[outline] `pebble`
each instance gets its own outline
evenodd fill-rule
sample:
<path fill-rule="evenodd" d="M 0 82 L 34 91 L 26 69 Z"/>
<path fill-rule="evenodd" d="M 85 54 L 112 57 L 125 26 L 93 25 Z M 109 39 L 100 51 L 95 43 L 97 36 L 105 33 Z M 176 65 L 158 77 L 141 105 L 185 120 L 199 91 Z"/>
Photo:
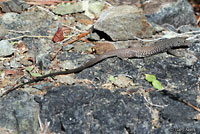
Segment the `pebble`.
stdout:
<path fill-rule="evenodd" d="M 8 56 L 13 54 L 14 50 L 13 45 L 10 44 L 8 40 L 1 40 L 0 43 L 0 57 L 3 57 Z"/>

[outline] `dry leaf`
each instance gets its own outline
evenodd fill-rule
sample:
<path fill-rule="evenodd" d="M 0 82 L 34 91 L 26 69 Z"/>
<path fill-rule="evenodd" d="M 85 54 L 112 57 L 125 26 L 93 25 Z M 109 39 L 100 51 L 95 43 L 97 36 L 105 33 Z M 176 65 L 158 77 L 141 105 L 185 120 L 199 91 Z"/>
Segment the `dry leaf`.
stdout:
<path fill-rule="evenodd" d="M 56 34 L 55 32 L 53 39 L 52 37 L 52 41 L 57 42 L 59 42 L 65 39 L 64 38 L 62 27 L 58 27 Z"/>

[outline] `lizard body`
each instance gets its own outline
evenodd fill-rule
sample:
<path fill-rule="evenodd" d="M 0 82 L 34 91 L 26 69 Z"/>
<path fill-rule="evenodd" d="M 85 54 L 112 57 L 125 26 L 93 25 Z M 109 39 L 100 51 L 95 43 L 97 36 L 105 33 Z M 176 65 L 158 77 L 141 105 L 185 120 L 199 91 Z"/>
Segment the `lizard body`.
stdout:
<path fill-rule="evenodd" d="M 118 49 L 104 53 L 105 54 L 100 55 L 95 58 L 90 60 L 84 64 L 79 67 L 73 69 L 51 73 L 38 77 L 27 82 L 21 84 L 4 92 L 2 96 L 8 93 L 9 92 L 28 84 L 40 81 L 44 79 L 45 78 L 54 76 L 59 75 L 61 75 L 73 73 L 77 73 L 89 67 L 94 65 L 99 62 L 107 58 L 113 57 L 116 56 L 120 58 L 141 58 L 146 57 L 157 54 L 158 53 L 166 52 L 171 49 L 174 48 L 180 47 L 189 46 L 189 42 L 184 39 L 186 38 L 177 37 L 179 38 L 166 39 L 155 42 L 153 45 L 140 47 L 135 47 Z"/>

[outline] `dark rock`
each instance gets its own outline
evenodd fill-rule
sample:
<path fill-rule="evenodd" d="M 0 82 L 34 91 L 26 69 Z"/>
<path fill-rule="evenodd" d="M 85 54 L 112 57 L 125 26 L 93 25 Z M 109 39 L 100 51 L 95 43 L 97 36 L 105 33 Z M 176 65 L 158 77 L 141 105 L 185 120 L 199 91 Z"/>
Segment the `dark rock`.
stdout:
<path fill-rule="evenodd" d="M 41 108 L 41 117 L 44 121 L 46 119 L 51 122 L 50 128 L 52 132 L 71 134 L 78 133 L 89 133 L 93 134 L 97 133 L 114 134 L 119 134 L 126 133 L 126 131 L 140 133 L 147 133 L 151 128 L 151 117 L 148 108 L 144 105 L 144 101 L 143 97 L 138 94 L 131 97 L 126 96 L 121 94 L 117 91 L 113 93 L 109 90 L 101 89 L 89 89 L 83 86 L 65 86 L 56 88 L 52 91 L 48 92 L 46 96 L 43 99 L 40 104 Z"/>
<path fill-rule="evenodd" d="M 179 0 L 175 3 L 176 2 L 168 4 L 160 6 L 161 7 L 160 10 L 152 14 L 149 14 L 145 15 L 148 21 L 151 22 L 161 25 L 167 23 L 171 25 L 172 25 L 177 28 L 183 25 L 190 25 L 197 26 L 196 21 L 193 10 L 192 6 L 189 4 L 187 0 Z"/>
<path fill-rule="evenodd" d="M 162 121 L 166 123 L 178 123 L 182 122 L 183 123 L 190 122 L 194 121 L 195 117 L 196 113 L 197 114 L 199 113 L 192 108 L 180 101 L 178 100 L 181 99 L 190 103 L 197 106 L 196 100 L 197 96 L 198 95 L 192 94 L 187 93 L 189 92 L 182 91 L 180 95 L 180 93 L 173 93 L 173 91 L 163 90 L 165 91 L 161 91 L 161 94 L 159 93 L 154 92 L 150 93 L 150 97 L 153 103 L 155 103 L 161 105 L 168 105 L 164 109 L 160 111 L 160 121 Z"/>
<path fill-rule="evenodd" d="M 0 126 L 6 130 L 11 130 L 16 133 L 12 133 L 14 134 L 18 133 L 19 134 L 25 134 L 29 133 L 34 134 L 38 134 L 39 132 L 38 118 L 39 110 L 39 105 L 34 101 L 34 97 L 33 96 L 29 96 L 27 93 L 20 91 L 16 91 L 9 94 L 3 98 L 0 98 Z"/>
<path fill-rule="evenodd" d="M 197 105 L 196 101 L 195 103 L 196 97 L 196 95 L 195 94 L 191 94 L 187 92 L 177 93 L 179 94 L 169 93 L 172 92 L 167 90 L 160 93 L 158 91 L 157 93 L 155 92 L 150 93 L 150 95 L 152 102 L 160 105 L 166 105 L 168 106 L 161 110 L 160 109 L 159 123 L 163 124 L 162 125 L 162 126 L 153 130 L 153 133 L 158 134 L 163 132 L 174 133 L 180 132 L 183 133 L 200 133 L 200 122 L 195 120 L 195 115 L 199 114 L 198 113 L 197 111 L 185 104 L 179 101 L 178 102 L 178 98 L 188 102 L 192 104 L 193 105 Z"/>
<path fill-rule="evenodd" d="M 138 37 L 142 38 L 149 37 L 153 34 L 152 33 L 153 30 L 151 26 L 146 20 L 142 11 L 137 8 L 136 6 L 132 6 L 122 5 L 124 6 L 113 7 L 106 10 L 101 14 L 99 18 L 94 25 L 94 29 L 95 29 L 104 33 L 108 36 L 113 40 L 115 41 L 120 40 L 127 40 L 134 39 L 135 36 Z"/>

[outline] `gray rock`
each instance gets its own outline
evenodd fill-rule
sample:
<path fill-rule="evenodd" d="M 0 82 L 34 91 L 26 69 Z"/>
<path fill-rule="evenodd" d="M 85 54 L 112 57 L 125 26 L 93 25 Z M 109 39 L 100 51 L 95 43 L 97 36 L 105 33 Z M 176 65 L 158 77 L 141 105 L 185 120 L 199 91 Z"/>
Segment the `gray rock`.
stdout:
<path fill-rule="evenodd" d="M 102 13 L 97 21 L 94 25 L 94 29 L 101 31 L 107 34 L 111 39 L 115 41 L 120 40 L 127 40 L 134 39 L 134 35 L 135 36 L 142 38 L 149 37 L 152 35 L 152 31 L 153 31 L 152 27 L 146 20 L 142 11 L 140 10 L 135 6 L 134 6 L 122 5 L 124 6 L 119 6 L 110 8 L 106 10 Z"/>
<path fill-rule="evenodd" d="M 39 108 L 38 104 L 34 101 L 34 97 L 27 94 L 27 93 L 17 91 L 12 93 L 11 93 L 4 97 L 5 98 L 0 98 L 0 126 L 2 129 L 12 131 L 12 134 L 37 134 L 39 133 L 38 116 L 39 112 Z"/>
<path fill-rule="evenodd" d="M 8 56 L 12 54 L 13 54 L 14 50 L 13 46 L 10 44 L 8 40 L 4 40 L 0 41 L 0 57 Z"/>
<path fill-rule="evenodd" d="M 4 37 L 8 34 L 8 30 L 2 25 L 0 25 L 0 39 L 4 39 Z"/>
<path fill-rule="evenodd" d="M 177 28 L 183 25 L 191 25 L 196 26 L 196 22 L 192 6 L 189 4 L 187 0 L 178 0 L 177 2 L 165 4 L 161 6 L 160 10 L 152 14 L 148 14 L 144 16 L 146 16 L 148 21 L 161 25 L 167 23 L 171 25 L 172 25 Z"/>

